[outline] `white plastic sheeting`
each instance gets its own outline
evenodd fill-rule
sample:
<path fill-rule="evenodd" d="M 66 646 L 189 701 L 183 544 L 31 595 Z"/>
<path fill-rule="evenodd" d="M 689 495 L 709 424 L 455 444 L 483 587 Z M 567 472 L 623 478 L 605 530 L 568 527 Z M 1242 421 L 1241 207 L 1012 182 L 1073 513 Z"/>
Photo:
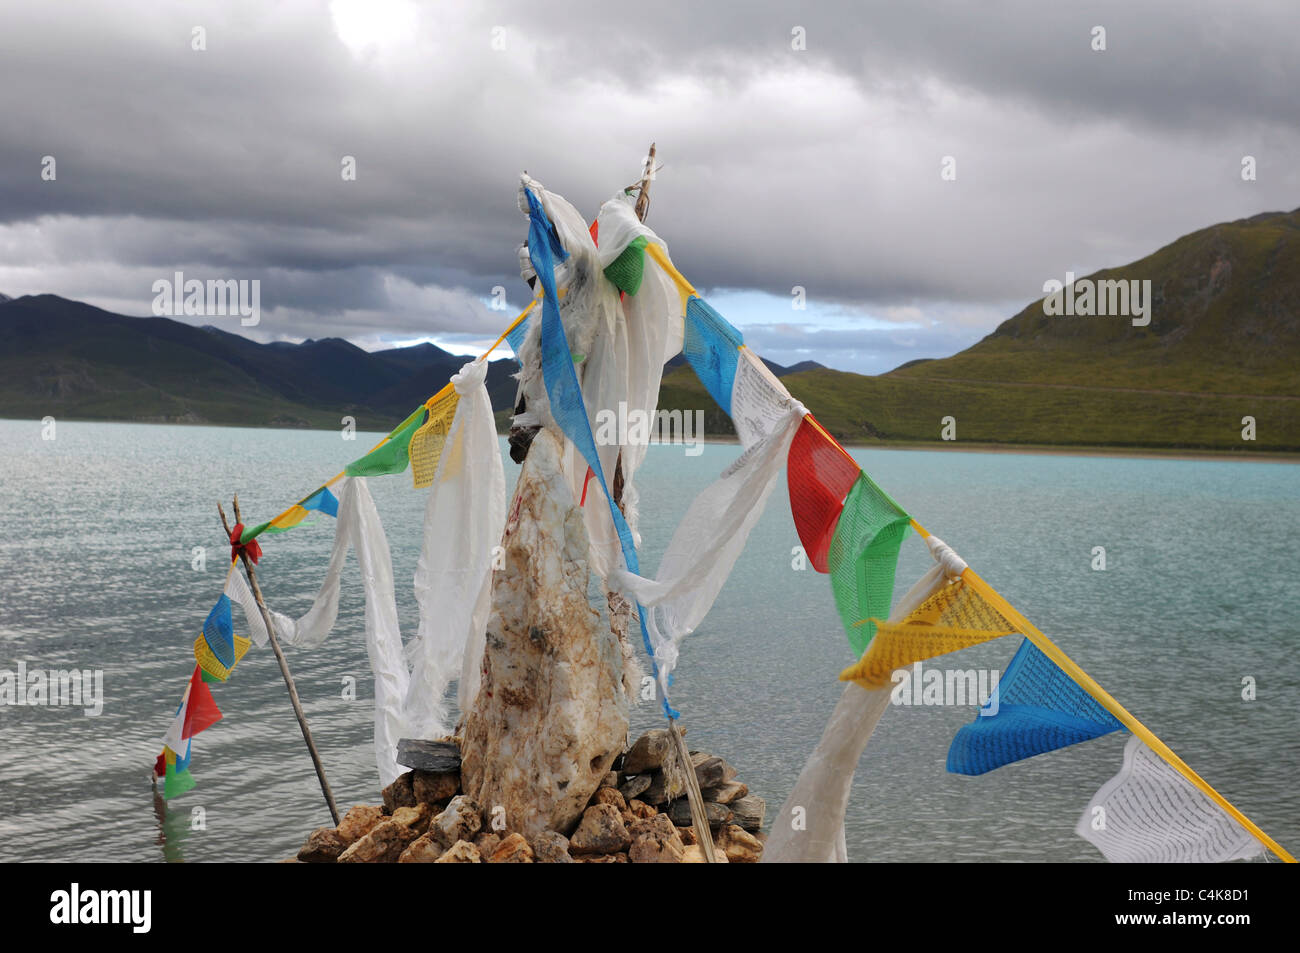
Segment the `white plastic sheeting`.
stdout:
<path fill-rule="evenodd" d="M 847 682 L 828 722 L 820 741 L 808 759 L 795 786 L 773 822 L 761 863 L 822 863 L 847 862 L 844 822 L 853 777 L 863 752 L 880 718 L 889 706 L 892 686 L 870 691 L 853 682 Z M 900 600 L 890 616 L 890 621 L 901 621 L 946 582 L 945 566 L 935 565 Z"/>
<path fill-rule="evenodd" d="M 337 617 L 340 582 L 347 549 L 355 548 L 366 597 L 365 624 L 367 650 L 374 678 L 375 704 L 375 751 L 381 782 L 385 787 L 401 773 L 395 759 L 397 741 L 406 734 L 403 712 L 409 680 L 398 624 L 391 559 L 386 536 L 364 478 L 345 478 L 341 486 L 335 539 L 326 576 L 310 610 L 296 621 L 282 614 L 273 613 L 277 637 L 282 643 L 302 647 L 317 647 L 327 638 Z"/>
<path fill-rule="evenodd" d="M 1075 831 L 1095 845 L 1110 862 L 1137 862 L 1208 863 L 1250 858 L 1264 853 L 1264 845 L 1134 734 L 1125 745 L 1123 766 L 1118 774 L 1099 789 L 1080 818 Z"/>
<path fill-rule="evenodd" d="M 418 637 L 406 648 L 412 670 L 404 708 L 407 729 L 412 737 L 433 738 L 452 732 L 445 696 L 452 678 L 460 676 L 458 699 L 461 712 L 467 712 L 477 693 L 486 626 L 490 608 L 493 549 L 499 544 L 505 520 L 505 479 L 491 405 L 485 386 L 487 360 L 478 360 L 465 365 L 451 380 L 460 398 L 439 462 L 425 510 L 422 550 L 414 579 L 420 618 Z"/>

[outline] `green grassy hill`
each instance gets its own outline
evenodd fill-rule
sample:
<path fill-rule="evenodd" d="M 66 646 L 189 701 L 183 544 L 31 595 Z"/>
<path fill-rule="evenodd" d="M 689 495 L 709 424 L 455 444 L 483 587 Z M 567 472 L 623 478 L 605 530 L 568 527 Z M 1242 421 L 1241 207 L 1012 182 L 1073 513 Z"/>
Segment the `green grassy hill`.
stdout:
<path fill-rule="evenodd" d="M 956 417 L 958 442 L 1171 449 L 1300 451 L 1300 212 L 1264 214 L 1195 232 L 1130 265 L 1099 272 L 1089 278 L 1151 280 L 1153 303 L 1150 326 L 1136 328 L 1128 317 L 1047 316 L 1040 298 L 968 350 L 944 359 L 911 362 L 885 375 L 867 376 L 822 369 L 791 374 L 782 381 L 838 439 L 856 442 L 939 442 L 942 417 Z M 731 433 L 730 423 L 685 367 L 665 376 L 660 406 L 706 409 L 706 429 L 714 433 Z M 1257 441 L 1241 440 L 1242 416 L 1256 417 Z"/>

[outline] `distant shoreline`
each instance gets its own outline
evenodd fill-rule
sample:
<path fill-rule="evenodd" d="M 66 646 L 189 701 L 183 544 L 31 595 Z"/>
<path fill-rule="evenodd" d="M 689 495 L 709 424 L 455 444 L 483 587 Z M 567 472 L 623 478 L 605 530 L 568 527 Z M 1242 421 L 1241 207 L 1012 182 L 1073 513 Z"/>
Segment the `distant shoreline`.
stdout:
<path fill-rule="evenodd" d="M 914 441 L 869 441 L 839 440 L 845 448 L 861 449 L 1100 457 L 1282 463 L 1300 463 L 1300 451 L 1266 450 L 1226 450 L 1167 447 L 1137 447 L 1104 445 L 1030 444 L 947 441 L 922 442 Z M 75 423 L 124 424 L 198 427 L 212 427 L 280 431 L 330 431 L 338 428 L 274 426 L 234 423 L 181 421 L 111 420 L 73 417 L 69 416 L 56 419 Z M 705 444 L 738 445 L 735 435 L 705 435 L 700 442 Z M 0 421 L 9 421 L 40 426 L 39 418 L 16 418 L 0 417 Z M 383 437 L 387 431 L 358 430 L 357 432 Z M 498 431 L 498 437 L 507 435 Z"/>

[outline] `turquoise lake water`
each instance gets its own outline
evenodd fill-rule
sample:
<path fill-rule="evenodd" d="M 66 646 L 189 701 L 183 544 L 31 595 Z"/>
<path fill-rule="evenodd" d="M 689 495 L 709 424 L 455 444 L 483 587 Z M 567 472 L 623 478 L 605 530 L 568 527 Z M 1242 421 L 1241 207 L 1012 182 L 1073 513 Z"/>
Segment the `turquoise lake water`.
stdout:
<path fill-rule="evenodd" d="M 225 556 L 215 504 L 237 491 L 249 522 L 271 517 L 369 447 L 365 434 L 346 444 L 337 433 L 61 422 L 51 442 L 36 421 L 0 421 L 0 669 L 102 669 L 106 702 L 98 718 L 70 708 L 0 706 L 0 861 L 270 861 L 292 856 L 310 829 L 330 823 L 270 648 L 250 651 L 231 680 L 213 689 L 225 719 L 197 738 L 191 767 L 199 787 L 166 805 L 151 789 L 151 767 L 193 664 L 191 644 L 221 589 Z M 1285 464 L 856 449 L 853 454 L 874 478 L 1245 813 L 1292 852 L 1300 850 L 1300 665 L 1295 658 L 1300 636 L 1300 466 Z M 782 481 L 711 614 L 683 646 L 674 695 L 691 745 L 725 756 L 776 814 L 842 689 L 836 675 L 852 660 L 825 577 L 790 566 L 797 539 Z M 975 714 L 970 706 L 895 707 L 887 711 L 858 768 L 847 822 L 849 855 L 855 861 L 1094 861 L 1101 856 L 1072 830 L 1089 797 L 1120 768 L 1125 735 L 1118 733 L 971 778 L 949 775 L 943 766 L 952 734 Z M 372 746 L 372 694 L 362 630 L 360 583 L 345 576 L 339 621 L 326 646 L 286 652 L 340 807 L 379 801 Z M 735 446 L 711 445 L 694 458 L 675 446 L 652 447 L 641 474 L 643 566 L 651 571 L 690 500 L 739 453 Z M 323 574 L 333 536 L 332 519 L 267 540 L 259 577 L 271 607 L 295 615 L 308 608 Z M 418 616 L 410 584 L 418 551 L 424 496 L 402 475 L 369 481 L 392 546 L 403 632 L 413 636 Z M 1020 639 L 1008 637 L 942 660 L 942 668 L 1004 668 Z M 913 536 L 904 544 L 896 593 L 901 594 L 928 566 L 926 548 Z M 662 723 L 655 705 L 635 709 L 633 732 Z M 195 546 L 208 546 L 206 572 L 190 568 Z M 340 685 L 355 676 L 360 697 L 345 702 Z M 1106 547 L 1107 570 L 1092 570 L 1094 546 Z M 1256 679 L 1257 700 L 1242 700 L 1244 676 Z M 205 829 L 191 829 L 200 807 Z"/>

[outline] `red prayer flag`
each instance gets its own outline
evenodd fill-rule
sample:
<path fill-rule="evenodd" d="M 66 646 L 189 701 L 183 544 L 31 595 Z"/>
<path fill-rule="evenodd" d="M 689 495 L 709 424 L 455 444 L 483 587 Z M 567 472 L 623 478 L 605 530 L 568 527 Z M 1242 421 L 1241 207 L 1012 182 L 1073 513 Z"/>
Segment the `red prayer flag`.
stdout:
<path fill-rule="evenodd" d="M 828 573 L 828 552 L 845 498 L 860 473 L 860 468 L 841 447 L 814 425 L 812 415 L 808 414 L 799 425 L 788 452 L 787 477 L 791 509 L 796 528 L 807 557 L 818 572 Z"/>
<path fill-rule="evenodd" d="M 219 710 L 206 683 L 202 680 L 200 667 L 196 665 L 192 676 L 181 739 L 187 739 L 201 732 L 222 718 L 222 714 Z"/>

